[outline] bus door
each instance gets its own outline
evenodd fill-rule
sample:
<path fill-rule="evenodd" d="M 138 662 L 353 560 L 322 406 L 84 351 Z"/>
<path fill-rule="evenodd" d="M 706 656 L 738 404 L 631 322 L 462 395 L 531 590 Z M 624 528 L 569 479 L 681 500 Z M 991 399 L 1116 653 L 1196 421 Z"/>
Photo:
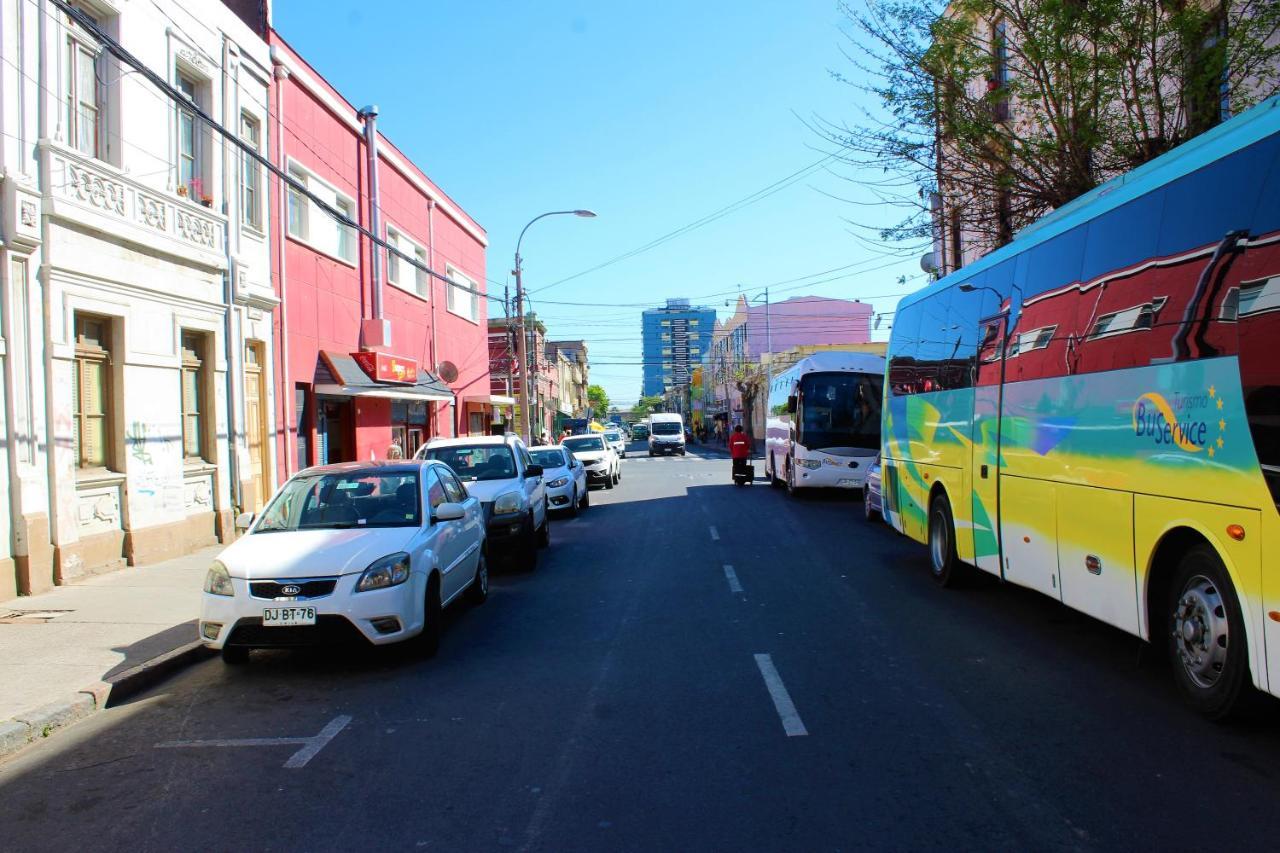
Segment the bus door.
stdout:
<path fill-rule="evenodd" d="M 971 515 L 975 566 L 1000 576 L 1001 558 L 998 516 L 998 452 L 1002 382 L 1002 361 L 1007 315 L 1002 313 L 981 322 L 974 382 L 974 406 L 971 437 L 972 447 L 971 471 L 972 495 Z"/>

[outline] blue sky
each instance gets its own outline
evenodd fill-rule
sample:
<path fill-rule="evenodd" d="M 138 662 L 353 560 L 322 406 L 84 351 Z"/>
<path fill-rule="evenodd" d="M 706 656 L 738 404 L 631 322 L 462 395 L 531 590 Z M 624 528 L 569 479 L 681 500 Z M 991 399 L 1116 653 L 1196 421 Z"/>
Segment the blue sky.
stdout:
<path fill-rule="evenodd" d="M 857 263 L 852 270 L 776 287 L 774 299 L 810 294 L 870 300 L 877 310 L 891 311 L 898 294 L 924 283 L 919 277 L 903 288 L 896 278 L 920 273 L 916 260 L 885 258 L 851 237 L 845 217 L 891 222 L 895 214 L 850 206 L 821 193 L 858 197 L 858 187 L 821 167 L 754 203 L 642 253 L 556 286 L 548 285 L 626 253 L 792 175 L 832 150 L 801 119 L 855 120 L 855 92 L 830 78 L 830 69 L 849 73 L 835 0 L 709 0 L 631 4 L 565 0 L 452 2 L 275 0 L 274 26 L 352 102 L 380 105 L 380 128 L 487 229 L 490 239 L 487 261 L 491 293 L 509 280 L 516 237 L 528 219 L 546 210 L 587 207 L 599 212 L 598 219 L 549 218 L 532 227 L 524 241 L 525 285 L 551 336 L 589 341 L 593 380 L 604 385 L 614 403 L 632 404 L 640 393 L 640 311 L 667 298 L 686 296 L 724 311 L 725 291 L 757 292 L 765 285 Z"/>

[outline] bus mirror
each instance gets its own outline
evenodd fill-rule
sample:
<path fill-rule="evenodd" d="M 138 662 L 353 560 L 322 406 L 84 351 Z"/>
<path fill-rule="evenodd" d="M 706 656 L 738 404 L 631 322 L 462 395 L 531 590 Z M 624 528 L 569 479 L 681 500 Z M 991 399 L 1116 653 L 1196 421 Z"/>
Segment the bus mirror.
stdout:
<path fill-rule="evenodd" d="M 792 414 L 796 413 L 798 407 L 797 404 L 797 397 L 793 395 L 787 398 L 787 409 L 788 413 Z"/>

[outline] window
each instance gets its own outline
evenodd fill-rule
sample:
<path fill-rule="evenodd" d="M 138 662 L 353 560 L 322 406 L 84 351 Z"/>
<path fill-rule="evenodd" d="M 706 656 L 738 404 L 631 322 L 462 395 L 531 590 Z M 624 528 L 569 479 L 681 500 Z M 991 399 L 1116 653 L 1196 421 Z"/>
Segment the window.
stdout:
<path fill-rule="evenodd" d="M 193 201 L 200 202 L 207 197 L 204 185 L 204 157 L 200 122 L 193 109 L 186 109 L 180 104 L 178 108 L 178 183 Z M 199 83 L 180 70 L 177 75 L 177 88 L 195 108 L 200 106 Z"/>
<path fill-rule="evenodd" d="M 300 184 L 303 189 L 288 188 L 288 232 L 291 237 L 305 242 L 315 250 L 351 265 L 355 263 L 357 248 L 355 228 L 335 216 L 334 212 L 354 223 L 357 219 L 357 211 L 354 201 L 299 164 L 290 162 L 288 169 L 289 177 Z M 311 200 L 314 196 L 318 203 Z"/>
<path fill-rule="evenodd" d="M 387 253 L 387 282 L 400 286 L 402 279 L 400 256 L 390 249 Z M 401 244 L 402 238 L 399 232 L 393 228 L 387 226 L 386 233 L 386 239 L 389 246 L 399 251 L 403 251 Z"/>
<path fill-rule="evenodd" d="M 425 299 L 429 299 L 431 290 L 430 284 L 431 280 L 430 274 L 423 269 L 428 267 L 428 263 L 426 251 L 421 248 L 415 248 L 415 257 L 420 267 L 415 270 L 416 274 L 416 290 L 417 294 Z"/>
<path fill-rule="evenodd" d="M 443 470 L 438 472 L 443 486 L 449 501 L 457 503 L 464 503 L 467 499 L 467 494 L 464 488 L 454 475 L 449 471 Z"/>
<path fill-rule="evenodd" d="M 669 319 L 665 319 L 660 321 L 660 325 L 663 326 L 669 327 L 671 325 L 671 321 Z"/>
<path fill-rule="evenodd" d="M 111 439 L 110 372 L 111 368 L 110 321 L 105 318 L 77 314 L 74 321 L 75 339 L 75 363 L 73 374 L 74 451 L 77 467 L 81 469 L 109 468 L 111 462 L 110 445 Z"/>
<path fill-rule="evenodd" d="M 262 230 L 261 193 L 261 168 L 257 161 L 247 153 L 242 152 L 241 187 L 241 212 L 243 224 L 258 230 Z M 241 115 L 240 139 L 255 152 L 259 152 L 261 148 L 261 125 L 255 117 L 246 113 Z"/>
<path fill-rule="evenodd" d="M 338 256 L 347 261 L 354 262 L 355 250 L 355 242 L 353 228 L 340 221 L 336 221 L 336 252 Z M 352 202 L 344 198 L 337 198 L 335 207 L 342 216 L 351 221 L 355 221 L 355 214 Z"/>
<path fill-rule="evenodd" d="M 448 277 L 457 284 L 451 283 L 448 287 L 448 310 L 475 322 L 478 318 L 478 295 L 474 292 L 475 284 L 450 265 L 446 270 Z"/>
<path fill-rule="evenodd" d="M 110 78 L 107 72 L 108 55 L 84 29 L 68 18 L 67 65 L 65 98 L 68 143 L 83 154 L 102 160 L 108 160 L 107 90 L 105 81 Z M 83 13 L 100 29 L 107 30 L 106 22 L 95 12 L 77 4 L 78 9 Z"/>
<path fill-rule="evenodd" d="M 700 320 L 696 319 L 690 319 L 687 324 L 691 327 L 696 327 L 700 325 Z"/>
<path fill-rule="evenodd" d="M 438 470 L 433 469 L 428 472 L 427 482 L 428 504 L 433 513 L 444 503 L 447 502 L 447 495 L 445 486 Z"/>
<path fill-rule="evenodd" d="M 204 334 L 184 331 L 181 336 L 181 397 L 183 456 L 188 461 L 204 461 L 206 457 L 204 436 L 205 396 L 204 389 L 205 383 Z"/>
<path fill-rule="evenodd" d="M 301 190 L 290 184 L 288 190 L 288 233 L 292 236 L 305 240 L 308 235 L 308 200 Z M 305 187 L 307 183 L 307 175 L 294 167 L 290 167 L 288 173 L 290 178 Z"/>

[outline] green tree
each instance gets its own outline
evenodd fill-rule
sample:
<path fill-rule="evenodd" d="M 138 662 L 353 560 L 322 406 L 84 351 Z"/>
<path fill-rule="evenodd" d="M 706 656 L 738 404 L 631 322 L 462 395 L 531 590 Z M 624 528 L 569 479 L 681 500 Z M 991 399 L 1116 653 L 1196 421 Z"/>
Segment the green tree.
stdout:
<path fill-rule="evenodd" d="M 637 421 L 643 420 L 655 411 L 660 410 L 663 403 L 663 398 L 660 394 L 651 396 L 641 396 L 633 409 L 633 418 Z"/>
<path fill-rule="evenodd" d="M 861 114 L 855 122 L 819 122 L 818 131 L 841 147 L 844 162 L 858 168 L 857 181 L 878 174 L 869 187 L 879 200 L 900 210 L 903 218 L 887 228 L 850 223 L 884 240 L 932 240 L 936 199 L 972 241 L 988 249 L 1007 243 L 1018 229 L 1098 185 L 1163 153 L 1280 90 L 1280 5 L 1273 0 L 868 0 L 838 0 L 850 43 L 844 52 L 857 74 L 832 73 L 859 93 Z"/>
<path fill-rule="evenodd" d="M 594 417 L 599 418 L 604 418 L 608 412 L 609 402 L 608 396 L 602 386 L 594 384 L 588 386 L 587 391 L 588 404 L 592 411 Z"/>

